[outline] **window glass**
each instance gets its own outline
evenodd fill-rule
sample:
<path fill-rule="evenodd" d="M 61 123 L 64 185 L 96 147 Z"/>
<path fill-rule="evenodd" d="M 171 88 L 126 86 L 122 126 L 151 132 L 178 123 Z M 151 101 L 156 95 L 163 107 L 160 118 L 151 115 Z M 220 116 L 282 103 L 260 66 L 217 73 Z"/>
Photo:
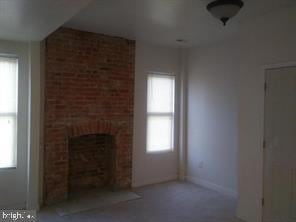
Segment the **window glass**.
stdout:
<path fill-rule="evenodd" d="M 174 93 L 175 81 L 175 77 L 170 75 L 149 74 L 147 86 L 148 88 L 147 97 L 147 151 L 150 152 L 164 151 L 168 151 L 173 149 L 174 133 L 174 103 L 175 97 Z"/>
<path fill-rule="evenodd" d="M 174 77 L 168 76 L 155 76 L 157 75 L 149 77 L 148 80 L 148 112 L 173 112 L 174 110 Z"/>
<path fill-rule="evenodd" d="M 18 84 L 17 80 L 18 76 L 17 69 L 18 71 L 18 63 L 17 59 L 11 58 L 0 57 L 0 133 L 1 137 L 0 142 L 0 168 L 5 168 L 16 167 L 17 137 L 16 128 L 17 130 L 17 90 Z"/>

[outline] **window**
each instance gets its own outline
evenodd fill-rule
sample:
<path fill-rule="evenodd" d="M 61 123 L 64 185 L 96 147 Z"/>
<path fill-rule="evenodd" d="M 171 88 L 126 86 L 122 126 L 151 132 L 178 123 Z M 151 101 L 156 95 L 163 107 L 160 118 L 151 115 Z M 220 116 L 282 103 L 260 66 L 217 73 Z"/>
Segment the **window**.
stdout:
<path fill-rule="evenodd" d="M 147 152 L 151 152 L 166 151 L 172 150 L 174 145 L 174 106 L 175 94 L 174 90 L 175 86 L 175 77 L 170 75 L 152 74 L 148 74 L 147 111 Z"/>
<path fill-rule="evenodd" d="M 16 159 L 17 141 L 16 134 L 17 112 L 17 99 L 18 77 L 18 60 L 14 58 L 2 57 L 0 55 L 0 133 L 1 137 L 0 142 L 0 168 L 7 168 L 16 167 Z"/>

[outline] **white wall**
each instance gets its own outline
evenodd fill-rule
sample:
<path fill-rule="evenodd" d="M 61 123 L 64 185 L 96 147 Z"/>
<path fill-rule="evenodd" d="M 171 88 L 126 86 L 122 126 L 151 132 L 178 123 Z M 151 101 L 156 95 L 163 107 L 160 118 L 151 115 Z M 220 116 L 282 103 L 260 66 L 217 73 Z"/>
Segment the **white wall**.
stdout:
<path fill-rule="evenodd" d="M 28 182 L 27 205 L 27 209 L 39 209 L 42 202 L 43 180 L 43 157 L 44 153 L 43 140 L 43 115 L 44 83 L 43 85 L 44 72 L 45 42 L 31 42 L 29 46 L 30 69 L 29 76 L 29 117 L 28 115 L 29 123 L 29 147 L 28 164 L 29 162 Z"/>
<path fill-rule="evenodd" d="M 238 216 L 249 222 L 257 222 L 261 221 L 262 215 L 262 209 L 261 204 L 263 181 L 262 182 L 263 168 L 263 155 L 262 144 L 263 140 L 264 100 L 264 73 L 262 67 L 266 65 L 292 61 L 296 61 L 296 46 L 295 42 L 296 36 L 296 8 L 288 8 L 265 16 L 241 25 L 240 35 L 241 57 L 240 71 L 239 124 L 239 199 Z"/>
<path fill-rule="evenodd" d="M 170 180 L 177 179 L 178 175 L 178 148 L 177 146 L 173 152 L 153 153 L 146 153 L 146 99 L 147 93 L 146 78 L 149 71 L 158 72 L 162 72 L 178 74 L 178 67 L 179 63 L 178 56 L 178 50 L 164 47 L 150 45 L 140 42 L 136 42 L 136 56 L 135 79 L 134 129 L 133 167 L 133 179 L 132 184 L 134 187 L 166 181 Z M 178 144 L 176 140 L 176 144 Z"/>
<path fill-rule="evenodd" d="M 296 61 L 296 31 L 295 27 L 296 21 L 296 8 L 287 8 L 241 24 L 240 29 L 240 36 L 237 43 L 220 44 L 198 49 L 191 50 L 189 65 L 188 130 L 188 176 L 195 182 L 207 182 L 203 183 L 219 190 L 219 186 L 236 191 L 235 179 L 235 157 L 231 155 L 227 157 L 223 151 L 212 147 L 231 147 L 224 138 L 231 138 L 233 148 L 237 135 L 234 131 L 238 130 L 238 144 L 239 149 L 238 168 L 239 182 L 238 186 L 239 198 L 237 215 L 247 222 L 260 222 L 262 218 L 262 208 L 261 203 L 263 184 L 263 151 L 262 153 L 264 110 L 264 66 Z M 217 173 L 222 159 L 226 160 L 230 157 L 228 165 L 229 172 L 221 165 L 223 170 L 227 175 Z M 234 125 L 235 120 L 236 104 L 238 107 L 238 129 Z M 236 73 L 239 79 L 237 87 L 231 84 L 236 82 L 235 77 L 230 74 Z M 238 94 L 238 105 L 233 97 Z M 229 149 L 229 153 L 233 154 L 237 151 Z M 206 161 L 202 166 L 201 161 Z M 225 180 L 226 175 L 230 180 Z M 206 147 L 206 150 L 199 147 Z M 228 124 L 228 128 L 223 127 Z M 222 141 L 219 146 L 218 141 Z"/>
<path fill-rule="evenodd" d="M 187 179 L 191 181 L 234 196 L 237 196 L 237 133 L 238 129 L 237 124 L 237 106 L 239 59 L 238 40 L 228 40 L 228 41 L 206 47 L 191 49 L 189 55 L 188 83 L 188 154 Z"/>

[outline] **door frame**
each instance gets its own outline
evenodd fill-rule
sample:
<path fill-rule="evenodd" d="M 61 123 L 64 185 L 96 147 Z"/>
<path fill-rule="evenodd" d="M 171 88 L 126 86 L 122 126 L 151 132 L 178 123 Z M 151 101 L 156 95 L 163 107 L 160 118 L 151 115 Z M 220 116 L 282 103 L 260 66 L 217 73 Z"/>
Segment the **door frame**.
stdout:
<path fill-rule="evenodd" d="M 262 74 L 264 78 L 263 93 L 263 123 L 262 144 L 264 143 L 265 139 L 265 122 L 266 102 L 266 94 L 265 90 L 266 76 L 268 70 L 278 69 L 287 68 L 291 68 L 296 67 L 296 61 L 287 61 L 289 62 L 277 63 L 271 64 L 262 66 Z M 264 179 L 265 171 L 265 150 L 266 149 L 262 148 L 262 191 L 262 201 L 264 197 L 264 191 L 265 183 Z M 261 214 L 261 221 L 264 222 L 264 208 L 263 203 L 260 210 Z"/>

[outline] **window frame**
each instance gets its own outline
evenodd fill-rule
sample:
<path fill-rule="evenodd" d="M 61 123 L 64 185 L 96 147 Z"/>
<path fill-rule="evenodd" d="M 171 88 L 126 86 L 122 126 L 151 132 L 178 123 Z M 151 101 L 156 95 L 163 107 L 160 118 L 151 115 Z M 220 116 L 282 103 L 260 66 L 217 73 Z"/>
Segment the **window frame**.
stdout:
<path fill-rule="evenodd" d="M 0 58 L 15 59 L 16 61 L 16 69 L 17 71 L 16 76 L 17 86 L 16 84 L 17 89 L 16 94 L 16 111 L 14 112 L 0 112 L 0 117 L 9 117 L 13 119 L 14 119 L 14 132 L 15 140 L 13 141 L 14 145 L 14 163 L 12 166 L 6 167 L 0 167 L 0 171 L 7 170 L 14 170 L 18 168 L 18 124 L 19 102 L 19 65 L 20 61 L 18 56 L 13 54 L 0 53 Z"/>
<path fill-rule="evenodd" d="M 170 153 L 175 151 L 176 137 L 175 139 L 176 113 L 176 83 L 177 77 L 174 73 L 158 72 L 151 71 L 147 73 L 146 84 L 146 93 L 147 91 L 146 100 L 146 148 L 145 146 L 146 153 L 150 154 L 159 153 Z M 148 95 L 149 90 L 148 85 L 149 78 L 154 76 L 166 78 L 164 77 L 171 77 L 174 79 L 173 90 L 173 111 L 171 112 L 149 112 L 148 107 L 149 109 L 148 104 L 149 100 Z M 150 116 L 161 117 L 161 116 L 166 117 L 170 117 L 172 120 L 171 133 L 171 137 L 172 141 L 171 142 L 172 146 L 170 148 L 162 150 L 149 150 L 148 147 L 148 120 Z"/>

